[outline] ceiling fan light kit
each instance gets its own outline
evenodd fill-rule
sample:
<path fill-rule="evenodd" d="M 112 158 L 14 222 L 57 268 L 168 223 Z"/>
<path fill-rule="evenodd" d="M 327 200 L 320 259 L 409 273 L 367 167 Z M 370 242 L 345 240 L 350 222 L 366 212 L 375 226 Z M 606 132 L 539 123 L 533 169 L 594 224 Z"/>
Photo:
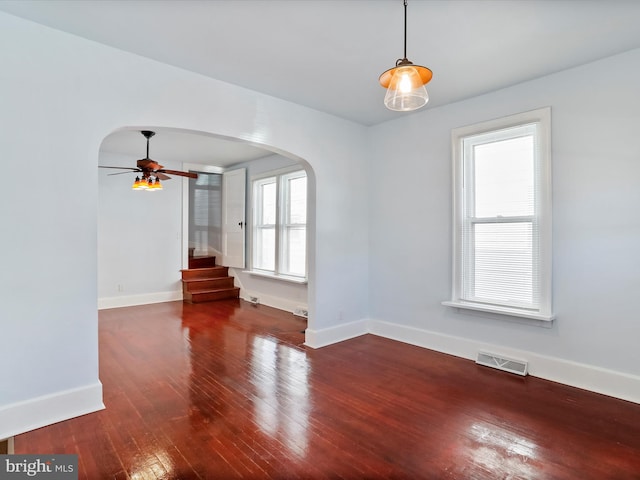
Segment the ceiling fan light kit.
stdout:
<path fill-rule="evenodd" d="M 197 179 L 198 175 L 192 172 L 186 172 L 166 169 L 155 161 L 149 158 L 149 139 L 155 135 L 155 132 L 144 130 L 140 132 L 146 139 L 146 157 L 137 161 L 137 167 L 123 167 L 99 166 L 99 168 L 110 168 L 114 169 L 129 170 L 126 172 L 121 172 L 109 175 L 116 175 L 133 172 L 140 173 L 136 177 L 132 187 L 133 190 L 147 191 L 162 191 L 163 187 L 159 180 L 167 180 L 172 179 L 166 173 L 180 176 Z"/>
<path fill-rule="evenodd" d="M 407 41 L 407 0 L 404 0 L 404 58 L 396 60 L 396 66 L 386 71 L 380 76 L 379 81 L 382 86 L 387 89 L 384 101 L 385 106 L 390 110 L 399 111 L 412 111 L 420 108 L 428 103 L 429 97 L 425 86 L 432 78 L 432 72 L 429 68 L 414 64 L 407 59 L 406 51 Z"/>
<path fill-rule="evenodd" d="M 154 182 L 152 178 L 149 178 L 148 180 L 142 179 L 137 176 L 132 186 L 132 190 L 157 191 L 163 190 L 163 187 L 158 178 L 156 178 Z"/>

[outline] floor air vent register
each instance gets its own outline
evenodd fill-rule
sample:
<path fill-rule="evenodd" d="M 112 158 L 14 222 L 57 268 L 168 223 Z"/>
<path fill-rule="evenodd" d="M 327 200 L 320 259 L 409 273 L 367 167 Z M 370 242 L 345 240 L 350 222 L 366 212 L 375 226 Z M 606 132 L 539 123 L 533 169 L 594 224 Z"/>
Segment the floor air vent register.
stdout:
<path fill-rule="evenodd" d="M 525 361 L 509 358 L 496 354 L 484 352 L 478 352 L 476 363 L 480 365 L 486 366 L 524 376 L 527 376 L 528 362 Z"/>

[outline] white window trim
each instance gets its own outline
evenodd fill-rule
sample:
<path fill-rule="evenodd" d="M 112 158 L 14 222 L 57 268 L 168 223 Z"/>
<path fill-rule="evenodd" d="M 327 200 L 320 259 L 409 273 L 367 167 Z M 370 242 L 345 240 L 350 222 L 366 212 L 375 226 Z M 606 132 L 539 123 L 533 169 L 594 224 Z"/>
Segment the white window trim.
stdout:
<path fill-rule="evenodd" d="M 453 230 L 452 299 L 441 303 L 446 306 L 474 311 L 491 313 L 546 322 L 554 321 L 555 317 L 552 311 L 552 217 L 551 190 L 551 107 L 543 108 L 506 117 L 458 128 L 452 130 L 453 177 Z M 539 267 L 540 303 L 538 309 L 521 309 L 467 301 L 463 299 L 463 280 L 462 264 L 463 252 L 462 237 L 464 194 L 462 187 L 464 178 L 463 138 L 476 135 L 531 123 L 538 123 L 539 156 L 538 171 L 540 182 L 536 207 L 536 216 L 539 220 Z"/>
<path fill-rule="evenodd" d="M 249 202 L 251 206 L 250 213 L 250 220 L 248 224 L 249 230 L 248 235 L 250 248 L 249 263 L 249 268 L 242 272 L 253 276 L 297 284 L 308 284 L 308 241 L 307 244 L 307 251 L 305 257 L 305 276 L 297 276 L 280 273 L 276 273 L 266 270 L 258 269 L 253 267 L 254 259 L 254 183 L 257 181 L 274 177 L 276 178 L 277 192 L 277 209 L 276 216 L 280 218 L 281 194 L 279 182 L 280 177 L 297 172 L 304 172 L 304 175 L 308 177 L 306 171 L 299 166 L 292 166 L 260 173 L 250 177 Z M 281 253 L 278 246 L 275 253 L 276 270 L 279 262 L 279 257 Z M 275 227 L 277 232 L 279 228 L 278 222 Z M 308 222 L 306 226 L 308 232 Z"/>
<path fill-rule="evenodd" d="M 298 277 L 290 276 L 282 274 L 274 274 L 270 272 L 266 271 L 258 270 L 246 270 L 242 272 L 253 276 L 281 281 L 289 283 L 306 285 L 308 282 L 306 277 Z"/>

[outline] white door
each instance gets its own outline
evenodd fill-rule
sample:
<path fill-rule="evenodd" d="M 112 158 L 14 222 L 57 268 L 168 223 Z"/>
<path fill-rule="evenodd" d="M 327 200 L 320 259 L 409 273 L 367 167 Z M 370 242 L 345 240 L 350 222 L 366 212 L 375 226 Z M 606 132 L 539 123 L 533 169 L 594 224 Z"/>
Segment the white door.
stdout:
<path fill-rule="evenodd" d="M 223 173 L 222 192 L 222 207 L 223 211 L 222 226 L 222 242 L 223 254 L 222 265 L 237 268 L 245 268 L 245 231 L 246 227 L 245 218 L 245 201 L 246 169 L 243 168 Z"/>

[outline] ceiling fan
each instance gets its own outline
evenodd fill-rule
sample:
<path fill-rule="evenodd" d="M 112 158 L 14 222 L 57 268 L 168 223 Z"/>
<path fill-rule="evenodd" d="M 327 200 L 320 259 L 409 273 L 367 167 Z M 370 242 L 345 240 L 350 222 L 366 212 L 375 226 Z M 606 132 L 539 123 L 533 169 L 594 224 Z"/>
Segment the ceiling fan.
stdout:
<path fill-rule="evenodd" d="M 128 170 L 125 172 L 119 172 L 108 175 L 116 175 L 133 172 L 141 174 L 137 176 L 132 188 L 142 190 L 162 190 L 160 180 L 168 180 L 172 178 L 166 174 L 176 175 L 191 178 L 199 178 L 196 173 L 166 169 L 155 161 L 149 158 L 149 140 L 156 132 L 144 130 L 140 132 L 147 140 L 146 154 L 146 158 L 137 160 L 137 167 L 126 167 L 104 166 L 99 166 L 99 168 L 106 168 Z"/>

